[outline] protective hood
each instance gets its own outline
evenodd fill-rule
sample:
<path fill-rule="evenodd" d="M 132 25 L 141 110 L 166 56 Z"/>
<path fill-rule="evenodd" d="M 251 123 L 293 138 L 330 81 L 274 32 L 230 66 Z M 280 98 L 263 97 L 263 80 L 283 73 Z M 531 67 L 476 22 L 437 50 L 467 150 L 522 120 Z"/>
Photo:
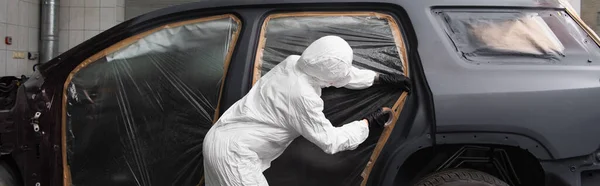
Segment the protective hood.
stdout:
<path fill-rule="evenodd" d="M 318 39 L 308 46 L 301 56 L 297 63 L 297 65 L 302 71 L 310 76 L 314 77 L 318 84 L 323 88 L 331 86 L 338 87 L 336 88 L 342 87 L 349 83 L 351 79 L 350 73 L 352 65 L 353 55 L 352 47 L 343 39 L 337 36 L 326 36 Z"/>

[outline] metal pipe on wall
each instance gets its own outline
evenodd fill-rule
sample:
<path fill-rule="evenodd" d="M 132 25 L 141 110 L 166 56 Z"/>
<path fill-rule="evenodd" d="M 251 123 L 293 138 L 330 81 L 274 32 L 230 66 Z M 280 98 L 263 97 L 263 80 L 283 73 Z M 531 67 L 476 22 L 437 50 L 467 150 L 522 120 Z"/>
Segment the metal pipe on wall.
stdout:
<path fill-rule="evenodd" d="M 40 33 L 41 37 L 40 50 L 40 55 L 39 62 L 44 63 L 49 61 L 58 55 L 59 43 L 59 10 L 60 0 L 42 0 L 41 6 L 41 29 Z"/>

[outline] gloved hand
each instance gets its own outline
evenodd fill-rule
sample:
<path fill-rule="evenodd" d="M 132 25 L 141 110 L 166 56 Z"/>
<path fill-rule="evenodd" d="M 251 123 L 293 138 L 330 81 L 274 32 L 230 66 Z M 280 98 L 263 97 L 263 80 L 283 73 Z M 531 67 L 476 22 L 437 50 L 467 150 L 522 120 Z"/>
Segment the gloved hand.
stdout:
<path fill-rule="evenodd" d="M 378 74 L 378 82 L 382 84 L 389 85 L 397 87 L 399 87 L 401 90 L 409 92 L 411 91 L 412 84 L 411 79 L 403 75 L 392 75 L 382 74 Z"/>
<path fill-rule="evenodd" d="M 393 114 L 391 109 L 386 107 L 382 108 L 381 108 L 367 116 L 365 118 L 368 122 L 369 127 L 374 128 L 383 128 L 386 123 L 387 122 L 392 120 L 392 118 Z"/>

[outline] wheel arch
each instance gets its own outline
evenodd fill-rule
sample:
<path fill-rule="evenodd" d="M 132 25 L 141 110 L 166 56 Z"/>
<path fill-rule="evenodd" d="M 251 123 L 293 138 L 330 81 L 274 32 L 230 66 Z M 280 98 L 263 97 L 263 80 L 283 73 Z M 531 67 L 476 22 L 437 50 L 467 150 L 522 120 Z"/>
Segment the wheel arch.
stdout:
<path fill-rule="evenodd" d="M 516 147 L 520 148 L 529 152 L 538 159 L 543 160 L 554 159 L 550 149 L 545 145 L 537 140 L 527 136 L 513 133 L 482 132 L 449 132 L 447 133 L 441 132 L 436 134 L 436 145 L 449 145 L 464 144 L 487 145 L 496 145 Z"/>
<path fill-rule="evenodd" d="M 525 154 L 531 154 L 529 161 L 536 161 L 537 166 L 534 168 L 542 168 L 538 161 L 545 159 L 553 159 L 551 152 L 543 144 L 536 140 L 526 136 L 512 133 L 468 132 L 452 132 L 448 133 L 437 133 L 434 138 L 436 142 L 433 146 L 431 140 L 431 136 L 427 135 L 416 139 L 410 140 L 402 146 L 393 151 L 386 163 L 386 167 L 382 167 L 381 185 L 404 185 L 410 183 L 400 178 L 404 174 L 402 167 L 411 162 L 410 158 L 425 151 L 433 152 L 438 151 L 448 146 L 461 146 L 468 145 L 489 146 L 510 148 L 514 150 L 519 149 Z"/>

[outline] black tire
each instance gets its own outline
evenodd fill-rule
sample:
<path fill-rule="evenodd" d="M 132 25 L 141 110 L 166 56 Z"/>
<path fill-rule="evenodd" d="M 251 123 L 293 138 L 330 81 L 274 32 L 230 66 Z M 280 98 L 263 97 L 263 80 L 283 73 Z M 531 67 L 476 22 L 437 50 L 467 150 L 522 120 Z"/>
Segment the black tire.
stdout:
<path fill-rule="evenodd" d="M 0 162 L 0 186 L 18 186 L 17 180 L 13 173 L 12 173 L 11 169 L 6 163 L 2 162 Z"/>
<path fill-rule="evenodd" d="M 423 178 L 419 181 L 413 186 L 509 186 L 508 184 L 497 178 L 491 175 L 484 172 L 479 171 L 470 169 L 451 169 L 434 173 L 430 175 Z"/>

